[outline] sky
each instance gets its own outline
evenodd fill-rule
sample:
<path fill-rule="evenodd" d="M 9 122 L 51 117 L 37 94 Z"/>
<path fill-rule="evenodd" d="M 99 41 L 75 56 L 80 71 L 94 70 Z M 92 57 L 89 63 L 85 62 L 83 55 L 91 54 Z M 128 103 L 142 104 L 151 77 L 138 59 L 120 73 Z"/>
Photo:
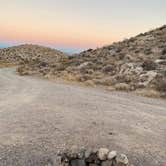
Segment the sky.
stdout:
<path fill-rule="evenodd" d="M 75 52 L 90 48 L 95 48 L 110 44 L 113 42 L 119 41 L 124 39 L 166 24 L 166 0 L 0 0 L 0 47 L 5 47 L 25 43 L 29 43 L 43 45 L 58 48 L 67 52 Z"/>

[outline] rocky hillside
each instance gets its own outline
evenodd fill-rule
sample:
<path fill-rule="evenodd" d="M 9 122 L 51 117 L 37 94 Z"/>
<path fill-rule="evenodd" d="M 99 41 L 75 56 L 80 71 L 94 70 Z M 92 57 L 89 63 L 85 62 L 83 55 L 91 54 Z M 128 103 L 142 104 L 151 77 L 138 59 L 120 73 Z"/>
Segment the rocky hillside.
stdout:
<path fill-rule="evenodd" d="M 147 95 L 157 95 L 156 91 L 160 92 L 160 96 L 165 96 L 166 88 L 166 26 L 162 26 L 164 27 L 159 28 L 126 40 L 107 46 L 94 50 L 90 49 L 78 55 L 75 55 L 69 58 L 69 65 L 65 70 L 69 73 L 74 73 L 75 77 L 80 81 L 85 82 L 90 84 L 101 85 L 112 87 L 118 90 L 137 91 L 141 93 L 141 89 L 146 89 Z M 146 91 L 142 91 L 143 93 Z"/>
<path fill-rule="evenodd" d="M 94 50 L 90 49 L 81 53 L 77 55 L 68 56 L 58 51 L 43 47 L 28 45 L 4 49 L 0 51 L 0 61 L 6 60 L 12 62 L 21 64 L 18 70 L 20 74 L 36 74 L 41 75 L 45 77 L 67 79 L 67 80 L 80 82 L 87 85 L 98 86 L 103 86 L 111 90 L 118 90 L 133 91 L 140 94 L 148 96 L 159 96 L 166 97 L 166 25 L 159 28 L 120 42 L 114 43 L 111 45 L 100 48 Z"/>
<path fill-rule="evenodd" d="M 2 49 L 0 49 L 0 64 L 20 65 L 26 65 L 26 64 L 30 65 L 34 65 L 37 67 L 46 67 L 50 66 L 50 67 L 54 66 L 55 63 L 61 63 L 61 61 L 67 57 L 67 55 L 57 50 L 41 46 L 35 45 L 31 45 L 25 44 L 27 45 L 22 45 L 8 48 Z"/>

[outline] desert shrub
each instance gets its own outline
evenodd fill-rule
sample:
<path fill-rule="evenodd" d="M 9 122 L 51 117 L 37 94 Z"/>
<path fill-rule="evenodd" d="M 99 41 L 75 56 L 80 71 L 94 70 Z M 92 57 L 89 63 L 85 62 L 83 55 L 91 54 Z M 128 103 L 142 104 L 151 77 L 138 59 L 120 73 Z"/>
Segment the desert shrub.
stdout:
<path fill-rule="evenodd" d="M 119 83 L 124 83 L 122 82 L 128 83 L 132 82 L 137 79 L 137 75 L 136 74 L 132 74 L 131 73 L 127 74 L 119 74 L 115 75 L 116 81 L 117 79 Z"/>
<path fill-rule="evenodd" d="M 157 68 L 157 64 L 155 62 L 151 60 L 145 60 L 142 65 L 143 69 L 148 71 L 151 70 L 155 70 Z"/>
<path fill-rule="evenodd" d="M 161 54 L 160 59 L 166 59 L 166 54 L 162 55 Z"/>
<path fill-rule="evenodd" d="M 77 75 L 71 74 L 73 73 L 69 73 L 66 71 L 62 71 L 61 75 L 59 76 L 68 81 L 76 81 L 77 79 Z"/>
<path fill-rule="evenodd" d="M 66 66 L 60 63 L 58 64 L 57 62 L 56 67 L 57 72 L 58 71 L 62 71 L 65 70 Z"/>
<path fill-rule="evenodd" d="M 104 67 L 103 67 L 102 71 L 105 73 L 109 73 L 113 71 L 114 69 L 113 65 L 108 65 Z"/>
<path fill-rule="evenodd" d="M 119 53 L 117 57 L 118 57 L 118 60 L 123 60 L 125 56 L 125 54 L 121 53 Z"/>
<path fill-rule="evenodd" d="M 92 80 L 88 80 L 83 83 L 85 84 L 83 85 L 90 86 L 94 87 L 95 85 L 95 84 Z"/>
<path fill-rule="evenodd" d="M 23 76 L 24 75 L 28 75 L 29 74 L 28 70 L 26 66 L 19 66 L 17 69 L 17 73 L 18 71 L 19 75 Z"/>
<path fill-rule="evenodd" d="M 130 85 L 129 85 L 125 83 L 118 83 L 114 86 L 116 90 L 129 91 L 130 89 Z"/>
<path fill-rule="evenodd" d="M 156 81 L 156 86 L 157 90 L 161 91 L 162 92 L 166 92 L 166 78 L 164 77 L 158 77 Z"/>
<path fill-rule="evenodd" d="M 40 62 L 39 66 L 41 67 L 45 67 L 49 65 L 45 62 Z"/>
<path fill-rule="evenodd" d="M 91 80 L 92 78 L 91 79 L 92 76 L 88 74 L 84 74 L 86 75 L 80 75 L 79 80 L 77 81 L 84 82 L 88 80 Z"/>
<path fill-rule="evenodd" d="M 148 48 L 144 50 L 144 53 L 147 55 L 152 54 L 152 52 L 151 48 Z"/>
<path fill-rule="evenodd" d="M 112 86 L 113 85 L 118 81 L 114 78 L 111 77 L 109 78 L 96 79 L 94 80 L 95 84 L 99 85 L 108 86 Z"/>
<path fill-rule="evenodd" d="M 166 53 L 166 49 L 165 47 L 162 51 L 162 55 L 165 55 Z"/>
<path fill-rule="evenodd" d="M 164 77 L 166 77 L 166 68 L 163 72 Z"/>
<path fill-rule="evenodd" d="M 151 89 L 138 89 L 140 90 L 136 90 L 135 93 L 138 95 L 148 97 L 155 98 L 159 98 L 160 97 L 160 93 L 158 91 Z"/>

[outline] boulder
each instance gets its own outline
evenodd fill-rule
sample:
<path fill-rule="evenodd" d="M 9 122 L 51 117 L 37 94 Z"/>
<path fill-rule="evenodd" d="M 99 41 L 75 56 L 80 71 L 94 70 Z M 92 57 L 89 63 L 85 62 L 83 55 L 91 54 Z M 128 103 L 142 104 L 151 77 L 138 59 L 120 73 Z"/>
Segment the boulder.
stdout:
<path fill-rule="evenodd" d="M 128 166 L 129 162 L 127 156 L 125 154 L 121 154 L 116 157 L 117 166 Z"/>
<path fill-rule="evenodd" d="M 71 166 L 86 166 L 85 160 L 81 159 L 77 159 L 75 160 L 71 160 Z"/>
<path fill-rule="evenodd" d="M 117 156 L 117 152 L 116 151 L 112 151 L 108 153 L 108 158 L 107 156 L 108 160 L 112 160 L 113 159 Z"/>
<path fill-rule="evenodd" d="M 103 161 L 104 160 L 106 160 L 109 152 L 110 151 L 106 148 L 100 148 L 98 151 L 98 158 Z"/>
<path fill-rule="evenodd" d="M 101 163 L 101 166 L 112 166 L 112 161 L 108 160 L 104 161 Z"/>

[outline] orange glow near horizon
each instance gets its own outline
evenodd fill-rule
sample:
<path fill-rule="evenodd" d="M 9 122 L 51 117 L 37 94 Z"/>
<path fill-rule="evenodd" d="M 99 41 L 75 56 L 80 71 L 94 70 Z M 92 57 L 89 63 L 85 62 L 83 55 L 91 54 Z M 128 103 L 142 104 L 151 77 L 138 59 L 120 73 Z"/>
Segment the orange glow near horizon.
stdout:
<path fill-rule="evenodd" d="M 96 48 L 96 47 L 108 44 L 110 44 L 113 42 L 119 40 L 115 38 L 111 40 L 107 38 L 108 37 L 103 38 L 96 36 L 95 36 L 94 32 L 90 34 L 88 31 L 87 34 L 83 35 L 78 34 L 77 36 L 74 36 L 74 33 L 73 33 L 65 34 L 65 31 L 61 30 L 62 32 L 58 31 L 60 32 L 57 34 L 53 32 L 50 31 L 45 33 L 37 31 L 38 30 L 29 29 L 31 28 L 27 29 L 18 27 L 16 29 L 12 29 L 4 27 L 3 29 L 2 26 L 0 30 L 2 34 L 0 40 L 0 42 L 9 42 L 7 41 L 13 42 L 17 41 L 18 42 L 24 42 L 41 43 L 54 46 L 58 45 L 66 47 L 70 47 L 75 48 L 73 47 L 80 48 Z"/>
<path fill-rule="evenodd" d="M 84 49 L 100 47 L 136 35 L 141 32 L 147 31 L 152 28 L 159 27 L 165 23 L 166 14 L 165 10 L 166 4 L 166 0 L 161 0 L 160 5 L 158 5 L 157 1 L 153 0 L 150 5 L 143 0 L 127 0 L 128 3 L 118 0 L 97 0 L 93 1 L 85 0 L 41 0 L 30 0 L 26 1 L 20 0 L 6 0 L 0 3 L 0 42 L 27 43 L 33 43 L 60 47 Z M 159 16 L 154 15 L 154 9 Z"/>

